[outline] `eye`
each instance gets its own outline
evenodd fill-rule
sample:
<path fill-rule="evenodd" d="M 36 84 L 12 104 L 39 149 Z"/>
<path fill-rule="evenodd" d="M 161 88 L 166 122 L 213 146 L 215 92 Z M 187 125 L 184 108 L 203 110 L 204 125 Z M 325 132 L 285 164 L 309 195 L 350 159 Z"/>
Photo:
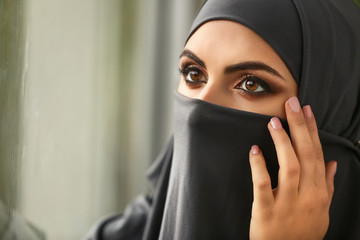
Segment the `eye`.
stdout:
<path fill-rule="evenodd" d="M 185 68 L 179 70 L 182 74 L 187 84 L 191 84 L 193 85 L 197 84 L 206 83 L 207 81 L 205 76 L 201 70 L 199 68 L 195 67 L 183 67 Z"/>
<path fill-rule="evenodd" d="M 252 75 L 246 75 L 243 79 L 239 84 L 235 86 L 236 89 L 240 89 L 250 94 L 259 94 L 264 93 L 271 92 L 270 88 L 264 81 L 257 77 Z"/>

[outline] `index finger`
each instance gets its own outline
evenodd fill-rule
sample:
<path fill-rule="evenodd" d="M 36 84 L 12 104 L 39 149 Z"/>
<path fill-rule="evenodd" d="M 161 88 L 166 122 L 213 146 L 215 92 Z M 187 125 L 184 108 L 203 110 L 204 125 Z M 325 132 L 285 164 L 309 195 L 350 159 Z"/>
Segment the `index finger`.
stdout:
<path fill-rule="evenodd" d="M 299 190 L 303 187 L 305 188 L 310 185 L 314 185 L 315 181 L 315 163 L 313 143 L 310 134 L 302 111 L 297 97 L 292 97 L 287 101 L 285 105 L 286 115 L 288 122 L 290 130 L 291 138 L 295 152 L 299 161 L 301 174 L 300 175 L 300 179 Z"/>

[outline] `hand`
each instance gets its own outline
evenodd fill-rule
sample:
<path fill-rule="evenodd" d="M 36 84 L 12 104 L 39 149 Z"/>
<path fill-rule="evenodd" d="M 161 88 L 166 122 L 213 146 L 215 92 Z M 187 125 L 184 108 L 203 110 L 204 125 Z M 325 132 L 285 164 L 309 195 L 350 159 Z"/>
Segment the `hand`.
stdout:
<path fill-rule="evenodd" d="M 275 145 L 280 168 L 279 169 L 278 187 L 272 190 L 270 177 L 266 168 L 265 160 L 258 146 L 252 146 L 249 156 L 252 174 L 254 195 L 249 235 L 251 240 L 265 240 L 318 239 L 323 239 L 329 226 L 329 210 L 334 190 L 334 176 L 336 172 L 336 162 L 330 162 L 325 165 L 322 149 L 318 134 L 316 123 L 310 107 L 306 105 L 302 110 L 296 97 L 292 97 L 284 104 L 291 135 L 291 141 L 283 128 L 278 118 L 272 118 L 268 125 L 269 130 Z"/>

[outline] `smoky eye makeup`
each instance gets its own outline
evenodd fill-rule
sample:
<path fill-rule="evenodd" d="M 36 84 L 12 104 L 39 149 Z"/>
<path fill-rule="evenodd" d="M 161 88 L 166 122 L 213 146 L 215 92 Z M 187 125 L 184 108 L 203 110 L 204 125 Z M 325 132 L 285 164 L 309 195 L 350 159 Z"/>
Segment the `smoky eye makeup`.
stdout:
<path fill-rule="evenodd" d="M 260 70 L 248 69 L 243 67 L 241 70 L 233 71 L 229 68 L 225 68 L 224 79 L 229 78 L 233 85 L 233 89 L 237 91 L 240 94 L 247 97 L 257 97 L 275 94 L 281 90 L 283 85 L 284 79 L 277 79 L 281 76 L 277 76 L 271 72 L 259 69 Z M 180 59 L 180 65 L 179 72 L 182 77 L 182 79 L 189 88 L 196 88 L 201 86 L 207 83 L 208 79 L 207 74 L 202 66 L 201 66 L 191 58 L 183 55 Z M 240 66 L 248 65 L 249 65 L 247 61 Z M 239 66 L 239 65 L 232 65 L 234 66 Z"/>
<path fill-rule="evenodd" d="M 252 96 L 250 95 L 257 96 L 269 94 L 275 93 L 274 92 L 270 86 L 263 80 L 257 76 L 251 73 L 246 73 L 241 76 L 239 81 L 237 81 L 235 86 L 234 89 L 245 95 Z"/>
<path fill-rule="evenodd" d="M 249 69 L 247 68 L 238 69 L 237 71 L 233 71 L 225 72 L 225 75 L 229 75 L 230 78 L 234 85 L 234 88 L 240 91 L 243 91 L 243 93 L 258 94 L 264 95 L 265 94 L 274 94 L 282 92 L 286 88 L 287 80 L 282 77 L 279 73 L 274 74 L 274 72 L 267 69 L 273 69 L 270 67 L 266 67 L 269 68 L 264 70 L 261 65 L 259 69 L 257 66 L 259 66 L 258 61 L 254 66 L 258 69 L 252 69 L 254 68 L 251 64 L 255 63 L 254 62 L 245 62 L 232 66 L 248 65 L 251 63 Z M 225 69 L 230 69 L 229 67 Z"/>
<path fill-rule="evenodd" d="M 195 65 L 183 65 L 183 66 L 179 68 L 179 71 L 186 84 L 191 87 L 196 87 L 197 85 L 206 84 L 207 82 L 207 78 L 206 76 L 200 68 Z"/>

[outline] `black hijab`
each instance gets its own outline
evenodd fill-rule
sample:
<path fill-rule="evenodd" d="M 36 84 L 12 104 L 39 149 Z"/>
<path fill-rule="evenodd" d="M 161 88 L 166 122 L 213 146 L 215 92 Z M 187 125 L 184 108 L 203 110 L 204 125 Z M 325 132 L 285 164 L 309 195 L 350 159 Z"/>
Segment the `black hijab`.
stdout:
<path fill-rule="evenodd" d="M 198 13 L 190 32 L 189 37 L 205 22 L 220 19 L 235 21 L 249 27 L 270 44 L 283 60 L 291 72 L 299 87 L 299 99 L 302 105 L 310 104 L 317 121 L 326 161 L 335 159 L 338 163 L 338 170 L 335 179 L 335 191 L 330 211 L 330 226 L 325 239 L 360 239 L 360 145 L 360 57 L 360 8 L 351 0 L 207 0 Z M 216 105 L 176 94 L 175 99 L 175 121 L 174 136 L 166 150 L 149 172 L 149 177 L 155 187 L 155 192 L 143 239 L 248 239 L 252 197 L 252 187 L 250 169 L 248 161 L 248 152 L 252 144 L 259 144 L 263 150 L 274 187 L 276 185 L 278 167 L 274 147 L 266 127 L 271 116 L 249 113 Z"/>

